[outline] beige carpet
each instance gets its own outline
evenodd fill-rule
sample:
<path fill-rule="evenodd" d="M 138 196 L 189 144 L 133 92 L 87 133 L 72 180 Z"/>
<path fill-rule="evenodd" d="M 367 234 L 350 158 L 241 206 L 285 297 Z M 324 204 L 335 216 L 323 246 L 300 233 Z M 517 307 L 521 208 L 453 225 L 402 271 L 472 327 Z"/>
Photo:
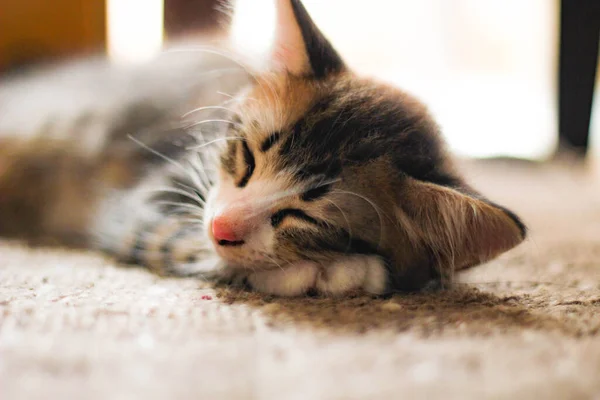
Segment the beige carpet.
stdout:
<path fill-rule="evenodd" d="M 466 273 L 461 279 L 469 283 L 444 293 L 399 296 L 387 301 L 366 298 L 285 300 L 206 287 L 194 280 L 160 280 L 142 270 L 121 268 L 98 255 L 47 249 L 28 249 L 9 242 L 0 243 L 0 399 L 336 399 L 481 398 L 600 399 L 600 185 L 579 170 L 553 166 L 506 165 L 499 163 L 469 167 L 469 173 L 478 186 L 493 199 L 517 210 L 531 226 L 531 237 L 524 245 L 494 262 Z"/>

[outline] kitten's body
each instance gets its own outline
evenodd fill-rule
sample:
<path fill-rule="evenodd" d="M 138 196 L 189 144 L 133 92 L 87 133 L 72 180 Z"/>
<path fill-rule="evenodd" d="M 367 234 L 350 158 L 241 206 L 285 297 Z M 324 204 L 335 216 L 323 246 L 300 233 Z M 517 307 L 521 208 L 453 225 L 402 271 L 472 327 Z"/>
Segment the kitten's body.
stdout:
<path fill-rule="evenodd" d="M 33 238 L 47 238 L 102 249 L 125 261 L 141 264 L 163 274 L 183 275 L 200 273 L 247 283 L 258 290 L 281 295 L 299 295 L 313 290 L 331 295 L 357 290 L 378 294 L 394 291 L 419 289 L 432 279 L 450 283 L 454 271 L 489 259 L 523 241 L 526 230 L 515 215 L 477 195 L 456 173 L 440 139 L 438 129 L 422 105 L 399 90 L 353 75 L 315 26 L 298 0 L 278 0 L 278 36 L 272 61 L 276 67 L 249 80 L 243 70 L 218 55 L 189 71 L 190 64 L 169 69 L 178 73 L 156 75 L 149 90 L 123 90 L 118 84 L 132 79 L 116 80 L 124 102 L 106 101 L 112 111 L 100 119 L 111 122 L 103 127 L 94 116 L 103 108 L 92 105 L 69 125 L 54 122 L 31 129 L 36 135 L 22 134 L 23 124 L 0 123 L 0 189 L 0 234 Z M 24 84 L 0 91 L 0 110 L 12 114 L 9 102 Z M 205 78 L 205 74 L 217 68 L 228 79 Z M 240 93 L 229 102 L 219 91 Z"/>
<path fill-rule="evenodd" d="M 91 217 L 98 202 L 114 189 L 128 190 L 146 177 L 150 177 L 163 168 L 161 158 L 132 141 L 131 136 L 160 152 L 182 153 L 190 134 L 198 137 L 196 128 L 184 129 L 197 117 L 207 120 L 207 115 L 224 118 L 222 110 L 209 109 L 186 118 L 181 116 L 192 108 L 205 106 L 210 107 L 229 101 L 249 80 L 246 72 L 236 63 L 223 56 L 193 52 L 163 54 L 153 61 L 140 66 L 116 66 L 101 58 L 43 69 L 33 74 L 3 81 L 0 85 L 0 222 L 0 235 L 16 236 L 35 241 L 88 245 Z M 213 123 L 202 126 L 204 133 L 222 130 L 224 124 Z"/>

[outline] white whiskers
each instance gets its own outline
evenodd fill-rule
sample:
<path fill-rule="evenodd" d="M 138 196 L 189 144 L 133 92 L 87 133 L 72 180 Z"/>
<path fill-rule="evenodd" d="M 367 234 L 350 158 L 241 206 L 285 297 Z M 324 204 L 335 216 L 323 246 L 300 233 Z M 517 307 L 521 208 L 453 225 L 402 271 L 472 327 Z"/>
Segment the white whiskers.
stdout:
<path fill-rule="evenodd" d="M 148 190 L 151 192 L 161 192 L 173 194 L 177 194 L 185 197 L 203 206 L 206 203 L 195 193 L 191 193 L 181 189 L 173 188 L 168 188 L 164 187 L 166 188 L 159 188 Z"/>
<path fill-rule="evenodd" d="M 205 120 L 197 121 L 184 126 L 185 129 L 187 129 L 204 124 L 209 123 L 226 123 L 238 127 L 242 126 L 242 125 L 233 121 L 225 119 L 207 119 Z"/>
<path fill-rule="evenodd" d="M 190 115 L 201 111 L 208 110 L 219 110 L 228 111 L 234 113 L 234 110 L 230 108 L 222 106 L 202 106 L 204 107 L 199 107 L 191 110 L 181 115 L 181 118 L 185 118 Z"/>
<path fill-rule="evenodd" d="M 203 174 L 207 181 L 208 178 L 202 168 L 204 166 L 193 165 L 190 161 L 190 168 L 186 168 L 183 164 L 153 149 L 137 139 L 130 135 L 128 135 L 129 138 L 141 147 L 171 164 L 190 178 L 196 187 L 194 188 L 184 185 L 186 188 L 190 189 L 194 192 L 198 190 L 205 194 L 207 193 L 210 187 L 210 182 L 203 180 Z M 197 163 L 201 163 L 201 160 L 197 159 Z"/>
<path fill-rule="evenodd" d="M 190 150 L 203 148 L 212 144 L 223 141 L 234 140 L 246 140 L 246 139 L 240 136 L 227 136 L 229 137 L 225 137 L 214 139 L 210 141 L 202 143 L 203 144 L 187 147 L 186 146 L 186 150 Z"/>
<path fill-rule="evenodd" d="M 351 248 L 352 244 L 352 230 L 350 222 L 343 210 L 336 204 L 333 200 L 325 198 L 324 200 L 330 203 L 339 210 L 346 223 L 348 230 L 348 236 L 349 234 L 348 241 L 347 250 Z"/>
<path fill-rule="evenodd" d="M 163 205 L 169 205 L 187 209 L 200 212 L 201 215 L 204 211 L 203 208 L 198 205 L 187 203 L 172 201 L 162 200 L 161 200 L 153 202 L 156 204 Z"/>

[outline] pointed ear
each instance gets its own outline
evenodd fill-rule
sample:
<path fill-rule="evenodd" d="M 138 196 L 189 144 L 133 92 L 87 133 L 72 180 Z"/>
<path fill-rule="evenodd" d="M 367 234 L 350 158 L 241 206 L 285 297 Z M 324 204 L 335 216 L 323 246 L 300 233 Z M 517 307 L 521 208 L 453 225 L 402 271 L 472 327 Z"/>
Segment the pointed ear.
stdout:
<path fill-rule="evenodd" d="M 341 72 L 344 68 L 344 64 L 340 56 L 313 22 L 300 0 L 276 0 L 276 18 L 275 37 L 272 49 L 271 60 L 273 68 L 286 70 L 295 75 L 305 75 L 312 76 L 317 79 L 321 79 L 332 73 Z"/>
<path fill-rule="evenodd" d="M 455 270 L 466 268 L 492 259 L 522 242 L 526 236 L 526 227 L 515 214 L 476 195 L 466 194 L 457 190 L 434 184 L 407 178 L 407 182 L 402 191 L 401 208 L 413 222 L 413 229 L 434 253 L 453 263 Z"/>

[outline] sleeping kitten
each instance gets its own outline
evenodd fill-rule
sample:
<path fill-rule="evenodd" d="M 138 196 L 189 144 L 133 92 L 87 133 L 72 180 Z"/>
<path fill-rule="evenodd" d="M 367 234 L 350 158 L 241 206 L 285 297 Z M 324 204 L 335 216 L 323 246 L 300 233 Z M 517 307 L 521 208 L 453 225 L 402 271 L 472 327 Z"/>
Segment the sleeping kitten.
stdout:
<path fill-rule="evenodd" d="M 181 89 L 181 97 L 152 93 L 160 104 L 138 107 L 144 102 L 130 98 L 131 106 L 101 135 L 82 137 L 77 128 L 89 123 L 85 118 L 60 137 L 37 136 L 26 140 L 19 136 L 0 138 L 0 233 L 16 236 L 45 237 L 104 250 L 123 261 L 141 264 L 161 274 L 198 275 L 248 285 L 257 291 L 292 297 L 312 292 L 333 296 L 359 290 L 376 295 L 400 291 L 421 289 L 433 280 L 450 285 L 454 272 L 491 259 L 524 241 L 527 229 L 514 213 L 486 199 L 465 183 L 453 167 L 436 126 L 423 105 L 398 89 L 356 76 L 314 24 L 299 0 L 277 0 L 277 33 L 268 70 L 237 78 L 238 95 L 219 105 L 207 84 Z M 192 101 L 201 106 L 186 115 L 189 124 L 170 123 Z"/>

